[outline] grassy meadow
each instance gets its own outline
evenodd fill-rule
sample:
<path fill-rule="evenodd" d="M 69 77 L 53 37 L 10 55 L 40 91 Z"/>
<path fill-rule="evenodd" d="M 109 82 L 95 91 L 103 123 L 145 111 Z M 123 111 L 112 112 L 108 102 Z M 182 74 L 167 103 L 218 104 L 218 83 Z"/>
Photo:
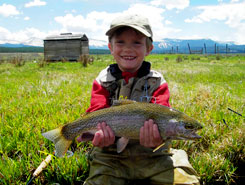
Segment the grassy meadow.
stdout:
<path fill-rule="evenodd" d="M 67 62 L 45 63 L 40 56 L 36 54 L 35 59 L 28 58 L 18 66 L 18 61 L 7 60 L 8 56 L 4 56 L 0 61 L 0 184 L 26 184 L 35 170 L 48 154 L 53 154 L 54 145 L 40 134 L 65 123 L 73 121 L 81 116 L 89 106 L 92 83 L 100 71 L 108 65 L 114 62 L 110 55 L 104 55 L 94 56 L 94 61 L 86 67 L 78 62 Z M 245 117 L 245 55 L 224 56 L 214 55 L 207 56 L 201 55 L 149 55 L 146 60 L 152 62 L 152 68 L 162 73 L 169 85 L 171 96 L 170 102 L 171 106 L 198 120 L 204 127 L 199 133 L 203 138 L 198 141 L 173 141 L 173 148 L 181 148 L 187 151 L 191 163 L 196 170 L 200 177 L 201 184 L 240 184 L 244 183 L 245 131 L 244 125 Z M 71 157 L 58 158 L 54 156 L 51 162 L 47 167 L 32 183 L 36 184 L 82 184 L 88 174 L 88 167 L 87 160 L 91 147 L 91 143 L 78 143 L 74 141 L 70 149 L 75 154 Z"/>

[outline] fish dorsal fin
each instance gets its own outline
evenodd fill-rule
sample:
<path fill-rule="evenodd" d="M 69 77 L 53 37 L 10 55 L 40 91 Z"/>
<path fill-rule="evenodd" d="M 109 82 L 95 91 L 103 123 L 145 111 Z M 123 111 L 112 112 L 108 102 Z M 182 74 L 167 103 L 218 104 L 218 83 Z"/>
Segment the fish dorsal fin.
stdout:
<path fill-rule="evenodd" d="M 125 105 L 134 103 L 137 101 L 125 99 L 123 100 L 113 100 L 113 102 L 112 106 L 113 106 Z"/>
<path fill-rule="evenodd" d="M 91 113 L 89 112 L 85 112 L 81 114 L 80 113 L 80 117 L 83 117 Z"/>

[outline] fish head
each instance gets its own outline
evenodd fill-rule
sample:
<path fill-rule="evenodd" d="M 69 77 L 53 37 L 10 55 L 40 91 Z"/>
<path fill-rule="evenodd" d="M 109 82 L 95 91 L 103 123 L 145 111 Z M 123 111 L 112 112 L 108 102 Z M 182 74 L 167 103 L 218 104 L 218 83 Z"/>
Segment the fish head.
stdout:
<path fill-rule="evenodd" d="M 200 139 L 201 137 L 195 132 L 197 131 L 203 128 L 203 127 L 199 122 L 192 118 L 191 118 L 183 113 L 180 113 L 182 114 L 173 118 L 169 119 L 169 123 L 167 127 L 166 128 L 166 133 L 165 135 L 169 138 L 175 140 L 189 140 Z"/>
<path fill-rule="evenodd" d="M 188 122 L 180 121 L 178 125 L 177 123 L 176 134 L 179 140 L 180 139 L 188 139 L 190 140 L 199 139 L 202 137 L 200 136 L 195 132 L 197 131 L 201 129 L 202 129 L 202 125 L 198 122 L 194 120 L 192 121 L 194 122 Z"/>

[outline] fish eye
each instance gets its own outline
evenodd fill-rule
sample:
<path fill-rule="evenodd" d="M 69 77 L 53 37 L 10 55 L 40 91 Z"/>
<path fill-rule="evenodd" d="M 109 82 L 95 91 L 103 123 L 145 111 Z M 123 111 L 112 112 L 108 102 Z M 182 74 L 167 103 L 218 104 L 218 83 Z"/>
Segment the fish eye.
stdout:
<path fill-rule="evenodd" d="M 193 129 L 193 126 L 189 124 L 185 124 L 184 128 L 185 126 L 185 129 Z"/>

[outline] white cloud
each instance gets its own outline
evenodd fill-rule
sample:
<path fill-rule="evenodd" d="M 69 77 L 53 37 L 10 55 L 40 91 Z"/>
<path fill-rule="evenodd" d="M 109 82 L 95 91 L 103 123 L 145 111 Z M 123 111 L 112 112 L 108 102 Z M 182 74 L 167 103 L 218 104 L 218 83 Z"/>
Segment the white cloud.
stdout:
<path fill-rule="evenodd" d="M 165 24 L 168 25 L 172 24 L 172 22 L 168 20 L 165 20 Z"/>
<path fill-rule="evenodd" d="M 15 6 L 8 4 L 4 4 L 0 6 L 0 15 L 3 15 L 5 17 L 11 16 L 13 15 L 17 15 L 21 13 L 16 9 L 16 8 Z"/>
<path fill-rule="evenodd" d="M 24 20 L 28 21 L 29 19 L 30 21 L 30 17 L 26 16 L 25 18 L 24 16 Z"/>
<path fill-rule="evenodd" d="M 188 7 L 190 3 L 190 0 L 173 0 L 175 1 L 171 0 L 152 0 L 150 4 L 154 6 L 162 6 L 167 7 L 165 8 L 169 10 L 174 9 L 184 9 Z"/>
<path fill-rule="evenodd" d="M 177 38 L 185 39 L 210 38 L 216 40 L 226 40 L 239 41 L 243 44 L 245 43 L 245 39 L 244 35 L 245 31 L 245 11 L 244 13 L 245 2 L 236 2 L 232 0 L 228 3 L 221 2 L 214 6 L 202 6 L 196 7 L 199 13 L 193 17 L 185 20 L 185 22 L 194 23 L 203 23 L 208 22 L 210 26 L 214 24 L 213 30 L 215 28 L 215 22 L 223 23 L 230 27 L 231 29 L 230 35 L 225 36 L 219 33 L 217 27 L 217 34 L 197 32 L 192 34 L 192 30 L 181 32 L 183 28 L 174 22 L 172 23 L 170 17 L 164 17 L 170 12 L 166 10 L 172 10 L 171 15 L 177 11 L 181 11 L 185 8 L 189 6 L 190 0 L 178 0 L 174 1 L 166 0 L 153 0 L 146 3 L 132 3 L 127 10 L 112 13 L 101 11 L 93 11 L 86 14 L 82 14 L 78 15 L 79 11 L 71 10 L 61 16 L 54 17 L 55 24 L 53 21 L 52 26 L 58 23 L 62 27 L 58 30 L 55 30 L 43 32 L 35 28 L 28 28 L 11 32 L 5 28 L 0 27 L 0 41 L 3 43 L 21 43 L 31 45 L 36 45 L 43 46 L 43 40 L 46 36 L 59 34 L 63 32 L 84 33 L 90 38 L 90 45 L 102 46 L 107 44 L 107 37 L 105 33 L 109 27 L 112 19 L 122 14 L 133 14 L 131 13 L 141 14 L 148 18 L 151 24 L 153 31 L 153 37 L 154 41 L 159 41 L 165 38 Z M 31 19 L 27 16 L 23 16 L 22 21 Z M 36 1 L 30 0 L 33 2 L 45 2 L 42 0 Z M 0 8 L 0 15 L 4 15 L 1 11 L 1 5 Z M 144 1 L 133 0 L 132 1 L 142 2 Z M 7 15 L 18 15 L 13 13 Z M 11 11 L 5 11 L 8 13 Z M 15 8 L 16 11 L 20 14 Z M 182 29 L 175 29 L 180 28 Z"/>
<path fill-rule="evenodd" d="M 6 28 L 0 27 L 0 39 L 1 43 L 0 41 L 1 44 L 6 43 L 7 39 L 6 38 L 10 33 Z"/>
<path fill-rule="evenodd" d="M 240 2 L 242 3 L 227 3 L 221 4 L 214 6 L 203 6 L 197 7 L 197 9 L 202 11 L 200 14 L 190 19 L 186 19 L 185 22 L 190 23 L 197 23 L 210 22 L 214 20 L 217 21 L 221 21 L 223 22 L 231 28 L 235 29 L 234 38 L 231 39 L 237 41 L 237 43 L 245 43 L 245 39 L 244 35 L 245 31 L 245 12 L 244 10 L 245 6 L 245 2 Z"/>
<path fill-rule="evenodd" d="M 44 1 L 39 0 L 36 0 L 32 1 L 28 3 L 25 4 L 26 9 L 27 8 L 35 6 L 42 6 L 46 5 L 46 2 Z"/>
<path fill-rule="evenodd" d="M 86 33 L 89 38 L 108 41 L 105 33 L 109 27 L 111 22 L 114 18 L 123 14 L 139 14 L 144 16 L 148 18 L 151 24 L 153 31 L 153 40 L 160 40 L 165 37 L 170 33 L 175 33 L 180 31 L 180 30 L 168 27 L 164 23 L 164 19 L 163 14 L 165 10 L 163 8 L 154 6 L 147 4 L 143 4 L 137 3 L 139 4 L 133 4 L 126 10 L 122 12 L 111 13 L 103 12 L 99 12 L 95 11 L 91 12 L 85 16 L 79 15 L 74 16 L 73 14 L 67 14 L 63 16 L 54 17 L 56 22 L 62 25 L 62 32 L 68 32 L 77 33 L 79 32 Z M 166 22 L 169 23 L 171 22 Z"/>
<path fill-rule="evenodd" d="M 78 33 L 76 32 L 88 33 L 87 36 L 92 37 L 95 39 L 100 39 L 96 36 L 98 35 L 102 36 L 102 38 L 106 36 L 100 34 L 105 32 L 108 27 L 110 22 L 111 22 L 112 16 L 111 14 L 104 12 L 99 12 L 93 11 L 85 16 L 79 15 L 75 16 L 71 14 L 66 14 L 65 16 L 61 16 L 55 17 L 55 21 L 60 24 L 61 24 L 63 28 L 62 29 L 63 32 L 69 32 Z"/>
<path fill-rule="evenodd" d="M 245 6 L 245 2 L 241 2 L 243 3 L 229 4 L 222 4 L 215 6 L 203 6 L 197 7 L 198 9 L 202 11 L 202 13 L 196 16 L 191 19 L 187 19 L 184 21 L 189 22 L 195 22 L 200 23 L 205 22 L 209 22 L 213 20 L 223 21 L 227 21 L 225 23 L 231 26 L 234 26 L 239 24 L 243 21 L 245 20 L 245 12 L 244 10 Z"/>
<path fill-rule="evenodd" d="M 128 10 L 123 12 L 124 13 L 134 13 L 142 15 L 148 18 L 152 28 L 153 32 L 153 40 L 155 40 L 155 41 L 163 39 L 164 37 L 168 37 L 170 33 L 175 33 L 181 31 L 178 29 L 173 28 L 165 26 L 164 23 L 164 17 L 163 13 L 166 11 L 163 8 L 145 4 L 134 4 L 133 6 L 132 4 Z M 143 10 L 145 11 L 142 11 Z"/>
<path fill-rule="evenodd" d="M 64 2 L 74 2 L 78 0 L 76 0 L 64 0 Z"/>
<path fill-rule="evenodd" d="M 43 40 L 47 35 L 51 34 L 51 32 L 49 33 L 42 32 L 35 28 L 27 28 L 23 30 L 20 30 L 15 32 L 11 32 L 5 28 L 4 27 L 0 27 L 0 43 L 10 43 L 14 44 L 21 43 L 27 45 L 39 46 L 43 46 Z M 59 32 L 55 32 L 56 35 Z"/>

